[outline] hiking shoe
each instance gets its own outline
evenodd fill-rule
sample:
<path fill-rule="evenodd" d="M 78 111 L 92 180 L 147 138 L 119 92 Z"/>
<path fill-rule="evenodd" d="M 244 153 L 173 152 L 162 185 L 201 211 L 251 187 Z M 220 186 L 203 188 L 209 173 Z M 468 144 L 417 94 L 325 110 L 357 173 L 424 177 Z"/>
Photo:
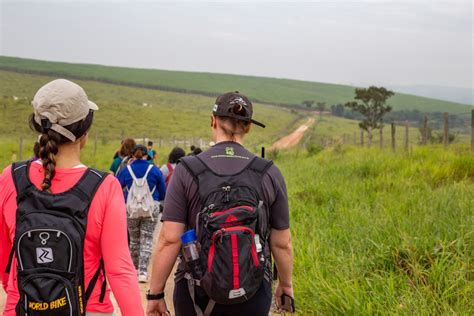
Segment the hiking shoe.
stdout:
<path fill-rule="evenodd" d="M 145 272 L 140 272 L 138 277 L 138 281 L 141 283 L 147 283 L 148 281 L 148 274 Z"/>

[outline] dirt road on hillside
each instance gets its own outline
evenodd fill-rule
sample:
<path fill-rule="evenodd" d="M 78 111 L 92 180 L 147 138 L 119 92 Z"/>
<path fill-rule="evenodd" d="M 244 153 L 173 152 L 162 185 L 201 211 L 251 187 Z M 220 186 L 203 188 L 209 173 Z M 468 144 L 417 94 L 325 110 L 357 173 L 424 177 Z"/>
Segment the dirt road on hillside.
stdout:
<path fill-rule="evenodd" d="M 296 145 L 300 142 L 303 137 L 306 130 L 310 127 L 315 123 L 315 119 L 313 118 L 309 118 L 306 123 L 302 125 L 297 129 L 293 132 L 283 137 L 277 141 L 271 146 L 269 150 L 276 150 L 287 149 Z"/>

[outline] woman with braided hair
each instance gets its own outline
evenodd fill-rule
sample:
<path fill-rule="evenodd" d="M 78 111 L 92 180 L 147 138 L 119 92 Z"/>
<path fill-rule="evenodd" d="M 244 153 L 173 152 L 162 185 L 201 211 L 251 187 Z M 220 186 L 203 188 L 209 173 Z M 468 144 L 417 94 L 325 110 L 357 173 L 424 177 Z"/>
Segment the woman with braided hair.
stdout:
<path fill-rule="evenodd" d="M 7 294 L 4 316 L 25 315 L 38 315 L 37 311 L 51 310 L 51 314 L 57 315 L 100 316 L 113 315 L 114 308 L 110 298 L 110 290 L 105 282 L 105 275 L 123 315 L 130 316 L 143 315 L 137 278 L 128 247 L 125 205 L 121 188 L 116 178 L 98 170 L 87 168 L 80 160 L 81 152 L 87 142 L 87 134 L 92 124 L 94 113 L 99 107 L 89 100 L 83 89 L 71 81 L 60 79 L 46 84 L 38 90 L 32 102 L 34 111 L 30 118 L 30 127 L 41 135 L 39 141 L 40 145 L 39 160 L 17 163 L 5 168 L 0 178 L 0 259 L 1 283 Z M 46 205 L 43 201 L 51 201 L 48 209 L 29 209 L 27 217 L 32 213 L 41 213 L 35 220 L 71 216 L 73 224 L 83 223 L 81 247 L 73 247 L 70 240 L 76 235 L 68 235 L 70 248 L 84 252 L 70 257 L 83 259 L 78 264 L 70 259 L 68 273 L 59 274 L 42 283 L 33 292 L 25 285 L 46 270 L 54 272 L 53 266 L 62 262 L 64 244 L 54 247 L 63 237 L 68 228 L 63 225 L 45 224 L 37 229 L 30 229 L 25 236 L 35 243 L 35 235 L 41 242 L 28 258 L 22 258 L 21 242 L 17 238 L 16 232 L 23 223 L 16 213 L 24 211 L 26 201 Z M 34 296 L 52 284 L 50 280 L 59 280 L 67 277 L 73 282 L 71 287 L 64 286 L 67 296 L 34 301 Z M 35 266 L 38 273 L 22 283 L 21 279 L 27 270 L 27 260 L 29 265 Z M 60 216 L 57 205 L 70 196 L 75 203 L 63 203 L 64 213 Z M 28 183 L 28 190 L 18 190 L 22 183 Z M 67 306 L 71 310 L 65 310 L 66 302 L 72 302 Z M 14 244 L 17 248 L 8 255 Z M 72 271 L 81 271 L 75 275 L 71 275 Z M 44 295 L 54 295 L 52 290 Z M 86 186 L 94 182 L 94 188 Z M 20 178 L 16 175 L 24 171 Z M 83 209 L 77 205 L 86 205 Z M 84 210 L 88 213 L 79 213 Z"/>

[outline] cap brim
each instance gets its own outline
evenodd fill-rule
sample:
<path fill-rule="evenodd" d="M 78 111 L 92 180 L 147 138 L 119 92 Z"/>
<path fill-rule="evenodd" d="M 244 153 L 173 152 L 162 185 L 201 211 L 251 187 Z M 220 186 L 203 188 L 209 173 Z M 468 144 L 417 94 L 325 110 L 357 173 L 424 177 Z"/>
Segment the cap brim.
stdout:
<path fill-rule="evenodd" d="M 263 128 L 267 127 L 263 124 L 259 122 L 252 119 L 250 121 L 254 124 Z"/>
<path fill-rule="evenodd" d="M 99 107 L 93 102 L 89 100 L 88 101 L 89 109 L 93 111 L 95 111 L 99 110 Z"/>
<path fill-rule="evenodd" d="M 242 116 L 229 114 L 230 113 L 220 113 L 216 111 L 212 111 L 215 116 L 228 117 L 243 121 L 250 122 L 263 128 L 267 127 L 264 124 L 252 119 L 246 118 Z"/>

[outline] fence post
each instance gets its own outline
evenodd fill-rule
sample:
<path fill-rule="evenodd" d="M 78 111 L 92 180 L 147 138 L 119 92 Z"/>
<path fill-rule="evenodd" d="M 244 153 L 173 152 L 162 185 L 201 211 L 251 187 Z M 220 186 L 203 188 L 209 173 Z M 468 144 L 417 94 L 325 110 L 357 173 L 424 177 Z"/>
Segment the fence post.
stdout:
<path fill-rule="evenodd" d="M 443 142 L 445 147 L 447 147 L 449 143 L 449 116 L 448 112 L 444 112 L 444 131 Z"/>
<path fill-rule="evenodd" d="M 357 133 L 355 132 L 353 132 L 353 141 L 354 145 L 357 144 Z"/>
<path fill-rule="evenodd" d="M 424 115 L 423 123 L 422 138 L 422 145 L 426 145 L 427 144 L 428 136 L 428 119 L 427 115 Z"/>
<path fill-rule="evenodd" d="M 97 147 L 98 137 L 98 133 L 96 132 L 94 136 L 94 145 L 93 150 L 94 164 L 96 161 L 96 157 Z"/>
<path fill-rule="evenodd" d="M 405 148 L 407 152 L 409 149 L 409 122 L 407 119 L 405 122 Z"/>
<path fill-rule="evenodd" d="M 474 110 L 472 110 L 471 117 L 471 151 L 474 152 Z"/>
<path fill-rule="evenodd" d="M 360 131 L 360 143 L 361 147 L 364 147 L 364 131 L 362 128 Z"/>
<path fill-rule="evenodd" d="M 383 126 L 381 126 L 379 131 L 380 135 L 380 148 L 383 148 L 384 146 L 383 131 Z"/>
<path fill-rule="evenodd" d="M 392 149 L 395 153 L 396 149 L 396 127 L 395 123 L 391 123 L 391 139 Z"/>
<path fill-rule="evenodd" d="M 23 144 L 24 140 L 23 137 L 20 137 L 19 144 L 19 160 L 22 161 L 23 159 Z"/>

